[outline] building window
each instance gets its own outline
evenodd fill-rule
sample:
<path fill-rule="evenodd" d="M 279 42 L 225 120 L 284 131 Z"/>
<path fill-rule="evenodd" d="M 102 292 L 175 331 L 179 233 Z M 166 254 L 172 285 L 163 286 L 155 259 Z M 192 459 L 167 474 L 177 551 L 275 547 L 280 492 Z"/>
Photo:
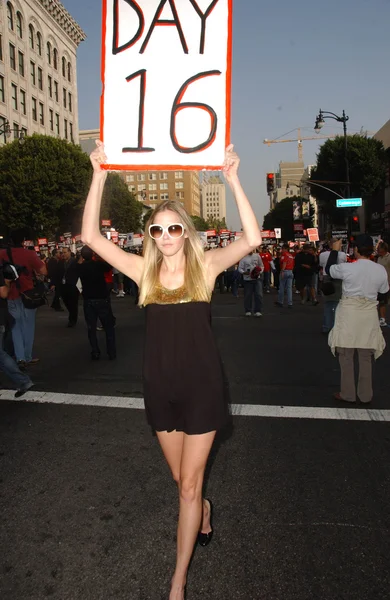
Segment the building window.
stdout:
<path fill-rule="evenodd" d="M 56 48 L 54 48 L 53 53 L 53 63 L 54 69 L 58 70 L 58 52 Z"/>
<path fill-rule="evenodd" d="M 34 121 L 37 121 L 37 100 L 34 98 L 32 98 L 32 117 Z"/>
<path fill-rule="evenodd" d="M 149 201 L 158 201 L 158 194 L 150 194 L 149 197 Z"/>
<path fill-rule="evenodd" d="M 31 84 L 36 85 L 36 78 L 35 63 L 31 61 L 30 64 Z"/>
<path fill-rule="evenodd" d="M 168 174 L 166 173 L 160 173 L 160 180 L 167 180 L 168 178 Z"/>
<path fill-rule="evenodd" d="M 66 110 L 67 107 L 67 91 L 64 87 L 63 89 L 63 105 Z"/>
<path fill-rule="evenodd" d="M 22 126 L 20 131 L 23 135 L 23 137 L 26 137 L 27 135 L 27 129 L 23 127 Z"/>
<path fill-rule="evenodd" d="M 178 200 L 184 199 L 184 192 L 176 192 L 175 195 L 176 199 L 180 199 Z"/>
<path fill-rule="evenodd" d="M 129 192 L 134 193 L 136 191 L 136 187 L 133 185 L 128 185 L 128 188 Z"/>
<path fill-rule="evenodd" d="M 148 178 L 151 181 L 156 181 L 157 179 L 157 174 L 155 173 L 149 173 Z"/>
<path fill-rule="evenodd" d="M 55 118 L 56 116 L 56 131 L 57 135 L 60 135 L 60 118 L 59 114 L 56 113 Z"/>
<path fill-rule="evenodd" d="M 54 93 L 55 99 L 58 104 L 59 101 L 59 89 L 58 82 L 54 81 Z"/>
<path fill-rule="evenodd" d="M 47 59 L 50 66 L 52 62 L 52 55 L 51 46 L 50 42 L 47 42 Z"/>
<path fill-rule="evenodd" d="M 14 45 L 10 43 L 9 46 L 10 62 L 10 66 L 12 70 L 16 71 L 16 60 L 15 56 L 16 56 L 15 50 L 15 46 Z"/>
<path fill-rule="evenodd" d="M 0 61 L 3 61 L 3 47 L 2 40 L 2 36 L 0 33 Z"/>
<path fill-rule="evenodd" d="M 0 101 L 4 103 L 5 101 L 4 83 L 4 77 L 2 76 L 0 76 Z"/>
<path fill-rule="evenodd" d="M 168 183 L 160 183 L 160 190 L 168 190 Z"/>
<path fill-rule="evenodd" d="M 65 118 L 64 120 L 64 136 L 67 141 L 68 138 L 68 122 Z"/>
<path fill-rule="evenodd" d="M 38 31 L 37 36 L 37 48 L 39 56 L 42 56 L 42 37 L 40 33 Z"/>
<path fill-rule="evenodd" d="M 50 130 L 53 131 L 54 131 L 54 113 L 52 109 L 49 109 L 49 114 L 50 126 Z"/>
<path fill-rule="evenodd" d="M 145 174 L 138 174 L 137 177 L 137 181 L 145 181 Z"/>
<path fill-rule="evenodd" d="M 54 97 L 53 96 L 52 83 L 52 78 L 49 74 L 48 79 L 48 89 L 50 98 Z"/>
<path fill-rule="evenodd" d="M 22 16 L 20 12 L 18 11 L 16 15 L 16 28 L 18 36 L 22 39 L 23 37 L 23 33 Z"/>
<path fill-rule="evenodd" d="M 157 189 L 157 184 L 149 184 L 149 191 L 156 191 Z"/>
<path fill-rule="evenodd" d="M 70 139 L 72 143 L 74 142 L 73 129 L 73 125 L 74 124 L 70 123 L 69 124 Z"/>
<path fill-rule="evenodd" d="M 41 125 L 44 125 L 44 107 L 43 103 L 40 102 L 39 105 L 39 121 Z"/>
<path fill-rule="evenodd" d="M 68 81 L 71 82 L 71 63 L 69 62 L 68 61 L 67 70 Z"/>
<path fill-rule="evenodd" d="M 126 175 L 126 182 L 134 182 L 134 175 Z"/>
<path fill-rule="evenodd" d="M 3 142 L 6 143 L 6 136 L 5 131 L 6 131 L 5 127 L 6 121 L 5 117 L 0 116 L 0 128 L 3 132 L 0 139 L 2 139 Z"/>
<path fill-rule="evenodd" d="M 24 69 L 24 54 L 20 51 L 18 51 L 18 58 L 19 70 L 19 74 L 24 77 L 25 72 Z"/>
<path fill-rule="evenodd" d="M 14 121 L 13 125 L 14 139 L 18 139 L 19 137 L 19 127 L 18 123 L 15 123 Z"/>
<path fill-rule="evenodd" d="M 29 43 L 30 49 L 34 49 L 34 28 L 30 23 L 29 28 Z"/>
<path fill-rule="evenodd" d="M 43 72 L 41 68 L 39 66 L 38 69 L 38 86 L 41 91 L 43 90 Z"/>
<path fill-rule="evenodd" d="M 62 57 L 62 75 L 65 79 L 66 75 L 66 61 L 65 57 Z"/>
<path fill-rule="evenodd" d="M 12 92 L 11 97 L 12 103 L 12 107 L 14 110 L 18 110 L 18 106 L 17 89 L 17 85 L 12 83 L 11 86 L 11 90 Z"/>
<path fill-rule="evenodd" d="M 183 179 L 183 172 L 175 172 L 175 179 Z"/>
<path fill-rule="evenodd" d="M 184 182 L 175 182 L 175 189 L 184 189 Z"/>
<path fill-rule="evenodd" d="M 14 17 L 13 8 L 10 2 L 7 2 L 7 14 L 8 24 L 8 28 L 13 31 L 14 29 Z"/>
<path fill-rule="evenodd" d="M 139 192 L 142 191 L 146 191 L 146 184 L 139 184 L 137 187 L 137 188 Z"/>
<path fill-rule="evenodd" d="M 24 90 L 20 89 L 20 104 L 22 111 L 23 115 L 25 115 L 27 114 L 26 107 L 26 93 Z"/>
<path fill-rule="evenodd" d="M 163 201 L 169 200 L 169 194 L 167 193 L 162 193 L 164 194 L 160 194 L 160 200 Z"/>
<path fill-rule="evenodd" d="M 68 108 L 69 112 L 72 112 L 72 95 L 69 91 L 68 96 Z"/>

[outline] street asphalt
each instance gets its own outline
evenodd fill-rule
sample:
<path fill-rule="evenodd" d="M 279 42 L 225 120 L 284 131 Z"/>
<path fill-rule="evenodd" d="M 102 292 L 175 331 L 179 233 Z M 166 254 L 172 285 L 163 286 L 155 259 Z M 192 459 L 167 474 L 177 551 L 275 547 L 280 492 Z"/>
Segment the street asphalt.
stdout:
<path fill-rule="evenodd" d="M 76 329 L 66 329 L 66 313 L 57 313 L 45 307 L 38 312 L 35 353 L 42 361 L 30 369 L 38 391 L 85 395 L 86 405 L 54 404 L 1 400 L 0 405 L 0 474 L 1 545 L 0 600 L 167 600 L 175 557 L 175 532 L 178 506 L 177 493 L 155 437 L 147 426 L 143 410 L 89 406 L 88 397 L 107 396 L 142 398 L 141 372 L 144 316 L 129 297 L 112 300 L 117 320 L 118 361 L 91 362 L 82 311 Z M 232 427 L 218 436 L 208 465 L 206 489 L 215 506 L 214 537 L 209 547 L 196 549 L 188 579 L 188 600 L 383 600 L 390 598 L 390 426 L 388 422 L 316 419 L 311 410 L 306 418 L 233 417 Z M 299 407 L 335 407 L 332 394 L 338 390 L 339 368 L 321 332 L 322 306 L 300 305 L 295 295 L 293 310 L 276 308 L 274 292 L 266 296 L 262 319 L 243 317 L 243 301 L 227 294 L 214 296 L 213 325 L 227 375 L 233 404 Z M 389 348 L 374 367 L 375 394 L 372 409 L 390 410 Z M 12 387 L 1 373 L 0 388 Z M 389 344 L 390 331 L 383 332 Z"/>

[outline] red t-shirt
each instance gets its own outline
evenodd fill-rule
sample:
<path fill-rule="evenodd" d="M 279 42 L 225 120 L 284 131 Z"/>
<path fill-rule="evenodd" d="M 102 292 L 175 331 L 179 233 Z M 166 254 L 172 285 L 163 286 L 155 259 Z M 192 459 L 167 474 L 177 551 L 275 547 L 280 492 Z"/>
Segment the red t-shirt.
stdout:
<path fill-rule="evenodd" d="M 19 277 L 20 289 L 17 288 L 15 281 L 11 283 L 8 299 L 10 300 L 14 300 L 20 297 L 20 292 L 32 289 L 34 285 L 32 276 L 34 272 L 39 272 L 45 265 L 38 257 L 35 251 L 30 250 L 20 247 L 16 248 L 12 248 L 12 260 L 15 265 L 22 266 L 27 268 L 27 273 L 21 273 Z M 6 262 L 9 262 L 9 258 L 6 250 L 0 250 L 0 259 Z"/>
<path fill-rule="evenodd" d="M 272 260 L 272 255 L 268 252 L 262 252 L 259 254 L 263 262 L 264 266 L 264 272 L 270 272 L 271 270 L 271 266 L 270 264 Z"/>
<path fill-rule="evenodd" d="M 294 268 L 295 260 L 293 255 L 289 252 L 283 252 L 280 259 L 280 264 L 282 268 L 283 263 L 286 263 L 285 268 L 285 270 L 293 270 Z"/>

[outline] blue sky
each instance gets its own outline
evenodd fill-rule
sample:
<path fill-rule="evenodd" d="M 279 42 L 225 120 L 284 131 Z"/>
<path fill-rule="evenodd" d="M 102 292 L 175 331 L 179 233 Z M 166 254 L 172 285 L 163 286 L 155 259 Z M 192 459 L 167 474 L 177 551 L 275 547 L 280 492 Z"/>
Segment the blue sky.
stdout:
<path fill-rule="evenodd" d="M 358 132 L 362 129 L 375 132 L 390 118 L 389 36 L 390 0 L 295 0 L 234 0 L 232 124 L 232 139 L 241 157 L 241 180 L 262 225 L 262 217 L 269 209 L 265 186 L 265 172 L 277 170 L 279 161 L 297 160 L 297 145 L 293 143 L 279 144 L 269 147 L 262 144 L 263 138 L 274 139 L 298 127 L 305 127 L 302 136 L 314 136 L 313 125 L 319 108 L 340 114 L 344 108 L 350 118 L 348 126 L 350 132 Z M 81 130 L 99 127 L 101 17 L 101 0 L 62 0 L 63 4 L 85 31 L 88 37 L 80 46 L 78 52 L 79 120 Z M 304 159 L 306 164 L 314 164 L 319 141 L 304 142 Z M 228 225 L 237 229 L 239 222 L 234 202 L 229 196 L 228 203 Z M 342 128 L 335 122 L 329 121 L 323 131 L 328 134 L 340 132 Z M 286 137 L 296 137 L 292 131 Z M 189 0 L 176 0 L 177 4 Z"/>

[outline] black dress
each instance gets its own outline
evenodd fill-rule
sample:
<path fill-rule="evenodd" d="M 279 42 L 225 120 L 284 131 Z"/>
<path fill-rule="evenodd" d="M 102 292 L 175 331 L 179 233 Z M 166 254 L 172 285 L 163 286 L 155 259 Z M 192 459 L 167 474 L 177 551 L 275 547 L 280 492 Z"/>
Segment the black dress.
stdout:
<path fill-rule="evenodd" d="M 145 303 L 146 319 L 146 329 L 143 376 L 144 382 L 144 396 L 147 419 L 152 428 L 157 431 L 182 431 L 190 435 L 201 434 L 221 429 L 226 423 L 229 415 L 228 402 L 224 381 L 221 361 L 211 327 L 211 308 L 208 302 L 191 301 L 187 296 L 184 286 L 176 290 L 168 290 L 159 285 Z"/>

